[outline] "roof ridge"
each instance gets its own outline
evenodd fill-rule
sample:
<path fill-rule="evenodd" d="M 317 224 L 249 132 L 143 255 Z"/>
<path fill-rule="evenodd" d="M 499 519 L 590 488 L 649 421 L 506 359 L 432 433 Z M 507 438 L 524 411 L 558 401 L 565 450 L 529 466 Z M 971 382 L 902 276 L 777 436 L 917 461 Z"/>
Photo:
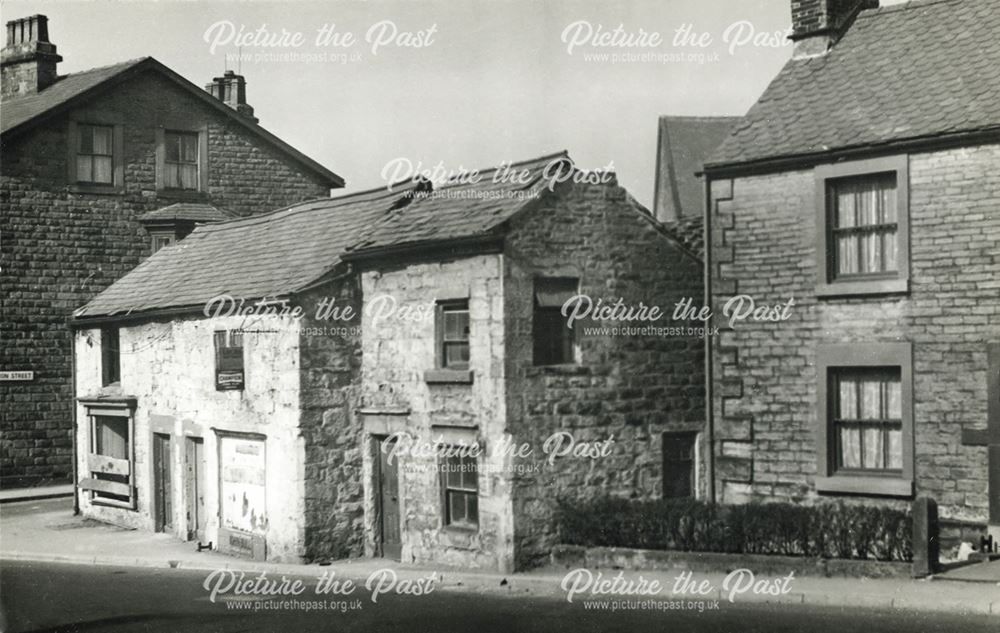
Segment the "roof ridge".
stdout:
<path fill-rule="evenodd" d="M 61 79 L 68 77 L 76 76 L 87 73 L 105 70 L 119 66 L 126 66 L 140 63 L 149 59 L 153 59 L 153 57 L 148 55 L 129 59 L 114 63 L 107 64 L 65 74 L 57 77 Z"/>
<path fill-rule="evenodd" d="M 489 174 L 498 171 L 502 167 L 509 168 L 542 162 L 547 159 L 550 163 L 553 159 L 562 158 L 568 159 L 573 162 L 567 150 L 560 150 L 562 151 L 516 162 L 504 163 L 482 170 L 474 170 L 468 173 L 475 173 L 481 175 Z M 439 186 L 439 190 L 465 186 L 479 183 L 453 182 L 447 182 Z M 531 180 L 524 188 L 534 183 L 537 178 Z"/>
<path fill-rule="evenodd" d="M 250 216 L 239 217 L 199 227 L 198 232 L 218 231 L 236 226 L 248 226 L 265 220 L 269 220 L 282 213 L 293 215 L 298 213 L 316 210 L 318 207 L 310 205 L 326 202 L 332 203 L 327 209 L 335 209 L 345 203 L 354 202 L 367 196 L 371 196 L 366 200 L 372 201 L 404 195 L 417 185 L 410 183 L 407 187 L 389 191 L 383 187 L 379 187 L 334 197 L 333 196 L 316 198 L 299 202 L 267 212 Z M 382 196 L 371 195 L 379 192 L 384 192 Z"/>

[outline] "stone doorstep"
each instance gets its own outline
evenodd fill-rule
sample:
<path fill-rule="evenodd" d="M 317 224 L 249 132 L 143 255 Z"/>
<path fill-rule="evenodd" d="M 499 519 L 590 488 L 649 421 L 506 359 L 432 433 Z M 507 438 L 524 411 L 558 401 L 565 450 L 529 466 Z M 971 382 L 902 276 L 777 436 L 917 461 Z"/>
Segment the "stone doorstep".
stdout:
<path fill-rule="evenodd" d="M 711 573 L 727 573 L 736 569 L 747 568 L 758 574 L 786 574 L 792 570 L 799 576 L 825 577 L 910 579 L 912 575 L 912 564 L 905 562 L 887 561 L 826 559 L 773 555 L 749 554 L 735 554 L 712 552 L 689 552 L 606 547 L 587 548 L 582 546 L 558 545 L 553 548 L 551 559 L 554 566 L 563 568 L 574 567 L 664 571 L 669 570 L 686 570 Z"/>

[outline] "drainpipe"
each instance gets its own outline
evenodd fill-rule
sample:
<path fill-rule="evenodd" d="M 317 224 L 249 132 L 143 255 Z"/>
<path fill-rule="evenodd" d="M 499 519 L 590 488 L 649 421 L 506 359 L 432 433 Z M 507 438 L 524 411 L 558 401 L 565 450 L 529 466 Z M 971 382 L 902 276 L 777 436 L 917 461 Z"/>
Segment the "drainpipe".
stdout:
<path fill-rule="evenodd" d="M 714 446 L 713 365 L 713 358 L 712 337 L 705 335 L 705 395 L 706 423 L 705 434 L 707 447 L 706 454 L 706 459 L 708 482 L 708 497 L 710 502 L 716 503 L 716 492 Z M 703 243 L 704 247 L 704 305 L 712 308 L 712 227 L 711 223 L 712 212 L 711 180 L 707 172 L 704 177 Z M 710 326 L 711 321 L 705 325 Z"/>
<path fill-rule="evenodd" d="M 71 370 L 72 398 L 72 472 L 73 494 L 73 512 L 74 516 L 80 515 L 78 483 L 78 442 L 77 444 L 78 423 L 77 390 L 75 352 L 76 342 L 75 337 L 76 331 L 71 324 L 67 324 L 70 334 Z"/>

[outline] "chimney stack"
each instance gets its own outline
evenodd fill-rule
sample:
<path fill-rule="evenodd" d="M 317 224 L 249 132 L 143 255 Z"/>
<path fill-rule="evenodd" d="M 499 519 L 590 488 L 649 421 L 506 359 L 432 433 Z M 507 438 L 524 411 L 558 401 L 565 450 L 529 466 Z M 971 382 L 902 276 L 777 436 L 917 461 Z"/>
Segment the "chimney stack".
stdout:
<path fill-rule="evenodd" d="M 244 77 L 231 70 L 227 70 L 222 77 L 215 77 L 212 82 L 205 86 L 205 90 L 228 106 L 255 122 L 259 121 L 254 115 L 254 108 L 246 103 L 246 82 Z"/>
<path fill-rule="evenodd" d="M 53 84 L 57 80 L 56 65 L 63 59 L 57 54 L 56 46 L 48 41 L 47 17 L 43 15 L 34 15 L 29 17 L 8 21 L 6 46 L 0 52 L 0 74 L 2 78 L 0 89 L 0 96 L 7 98 L 36 93 Z"/>
<path fill-rule="evenodd" d="M 790 38 L 795 43 L 793 58 L 804 58 L 822 55 L 832 48 L 849 27 L 860 11 L 879 7 L 879 0 L 791 0 L 791 7 L 793 31 Z"/>

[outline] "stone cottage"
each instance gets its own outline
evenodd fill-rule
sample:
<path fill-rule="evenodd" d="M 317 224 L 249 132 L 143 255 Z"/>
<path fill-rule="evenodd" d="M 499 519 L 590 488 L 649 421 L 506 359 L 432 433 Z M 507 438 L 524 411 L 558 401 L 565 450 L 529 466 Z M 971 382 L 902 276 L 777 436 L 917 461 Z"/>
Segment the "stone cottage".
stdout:
<path fill-rule="evenodd" d="M 702 296 L 702 265 L 692 236 L 658 222 L 607 174 L 580 172 L 564 153 L 490 170 L 436 188 L 424 181 L 294 206 L 271 214 L 207 225 L 153 256 L 76 313 L 79 497 L 86 516 L 213 543 L 221 550 L 281 560 L 311 560 L 354 554 L 498 569 L 525 567 L 544 555 L 553 538 L 552 514 L 556 497 L 611 493 L 643 498 L 696 495 L 704 483 L 695 470 L 696 435 L 704 424 L 703 340 L 668 319 L 616 321 L 600 310 L 572 311 L 585 305 L 656 306 L 669 313 L 677 301 Z M 119 354 L 102 350 L 101 330 L 117 331 Z M 106 364 L 117 366 L 118 383 L 101 379 Z"/>
<path fill-rule="evenodd" d="M 246 101 L 245 78 L 229 71 L 202 90 L 151 57 L 66 75 L 56 73 L 60 57 L 49 39 L 47 17 L 38 15 L 8 22 L 6 46 L 2 51 L 2 177 L 0 181 L 2 220 L 3 347 L 0 374 L 4 418 L 0 448 L 0 485 L 5 487 L 71 480 L 73 411 L 71 337 L 64 324 L 72 309 L 83 304 L 156 250 L 187 235 L 197 224 L 255 213 L 326 195 L 344 180 L 261 127 Z"/>
<path fill-rule="evenodd" d="M 713 480 L 720 500 L 779 499 L 808 502 L 829 498 L 851 502 L 904 505 L 918 494 L 936 499 L 945 522 L 968 536 L 1000 531 L 1000 38 L 1000 5 L 990 0 L 922 1 L 878 8 L 874 1 L 793 0 L 794 56 L 704 167 L 711 188 L 707 206 L 709 295 L 724 331 L 711 345 L 711 416 L 707 427 L 717 459 Z M 724 302 L 736 294 L 751 296 L 758 306 L 793 303 L 785 321 L 734 321 L 722 314 Z"/>

